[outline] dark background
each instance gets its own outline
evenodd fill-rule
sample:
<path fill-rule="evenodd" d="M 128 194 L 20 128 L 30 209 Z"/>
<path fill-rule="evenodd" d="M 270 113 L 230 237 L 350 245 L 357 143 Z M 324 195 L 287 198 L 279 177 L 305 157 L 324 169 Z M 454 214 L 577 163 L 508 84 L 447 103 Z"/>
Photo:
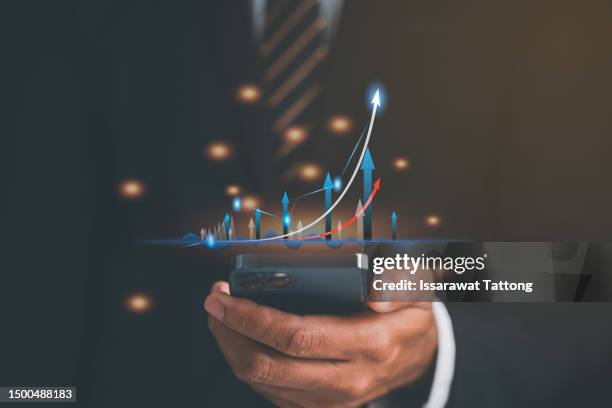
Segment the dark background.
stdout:
<path fill-rule="evenodd" d="M 205 223 L 217 223 L 229 202 L 222 189 L 231 181 L 245 185 L 273 207 L 282 188 L 295 195 L 312 187 L 277 177 L 293 160 L 315 158 L 327 168 L 339 167 L 355 138 L 331 139 L 320 131 L 290 157 L 278 160 L 267 148 L 278 137 L 267 133 L 265 113 L 248 109 L 235 102 L 234 89 L 243 82 L 258 81 L 262 68 L 254 50 L 246 2 L 37 2 L 2 3 L 2 161 L 2 311 L 0 385 L 78 385 L 80 401 L 90 406 L 197 406 L 244 402 L 253 396 L 231 376 L 207 329 L 201 305 L 211 283 L 227 274 L 227 256 L 206 252 L 136 245 L 141 238 L 177 238 Z M 400 213 L 400 235 L 408 238 L 455 237 L 483 240 L 610 240 L 612 195 L 610 187 L 612 134 L 612 10 L 609 1 L 479 1 L 347 1 L 329 57 L 320 74 L 325 84 L 324 93 L 307 118 L 319 127 L 328 111 L 348 112 L 357 123 L 365 123 L 368 113 L 363 94 L 373 79 L 382 81 L 388 90 L 389 108 L 378 120 L 372 148 L 384 188 L 376 203 L 381 235 L 390 210 Z M 203 146 L 220 138 L 240 147 L 232 160 L 219 164 L 205 160 Z M 156 305 L 147 315 L 128 314 L 122 304 L 126 296 L 135 292 L 149 293 Z M 141 200 L 125 201 L 117 193 L 117 184 L 129 176 L 142 179 L 148 190 Z M 396 174 L 389 163 L 399 151 L 414 163 L 408 173 Z M 440 214 L 444 222 L 435 230 L 420 221 L 431 212 Z M 518 313 L 533 314 L 542 306 L 514 306 Z M 573 306 L 557 313 L 582 315 L 585 307 Z M 503 305 L 478 306 L 493 316 Z M 587 314 L 597 317 L 596 307 Z"/>

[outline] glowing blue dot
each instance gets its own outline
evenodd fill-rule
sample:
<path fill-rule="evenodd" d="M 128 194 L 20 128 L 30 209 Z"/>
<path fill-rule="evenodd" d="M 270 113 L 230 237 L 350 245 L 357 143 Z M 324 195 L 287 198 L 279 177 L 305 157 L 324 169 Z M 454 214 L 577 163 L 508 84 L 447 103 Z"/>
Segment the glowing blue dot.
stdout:
<path fill-rule="evenodd" d="M 286 215 L 288 216 L 285 216 L 284 221 L 285 225 L 289 225 L 291 220 L 290 221 L 290 216 Z"/>
<path fill-rule="evenodd" d="M 234 211 L 239 212 L 241 208 L 241 201 L 239 197 L 235 197 L 232 204 Z"/>
<path fill-rule="evenodd" d="M 207 238 L 207 244 L 209 248 L 210 248 L 214 247 L 215 241 L 213 235 L 209 235 Z"/>
<path fill-rule="evenodd" d="M 333 182 L 333 186 L 335 191 L 340 191 L 342 187 L 342 181 L 340 177 L 336 177 Z"/>

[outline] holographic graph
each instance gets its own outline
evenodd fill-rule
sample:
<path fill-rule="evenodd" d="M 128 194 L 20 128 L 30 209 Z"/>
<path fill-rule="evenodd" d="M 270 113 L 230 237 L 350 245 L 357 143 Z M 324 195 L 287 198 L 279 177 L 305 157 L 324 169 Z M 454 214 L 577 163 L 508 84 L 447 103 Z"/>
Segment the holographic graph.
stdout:
<path fill-rule="evenodd" d="M 347 241 L 363 242 L 372 241 L 372 217 L 373 201 L 381 189 L 381 179 L 373 180 L 373 174 L 375 167 L 371 152 L 369 147 L 377 114 L 380 110 L 382 96 L 380 90 L 376 89 L 370 101 L 371 115 L 348 158 L 347 162 L 339 176 L 332 178 L 328 171 L 322 188 L 302 194 L 291 201 L 286 192 L 282 195 L 282 213 L 277 215 L 262 208 L 256 208 L 248 223 L 249 238 L 238 236 L 235 215 L 243 208 L 243 200 L 237 195 L 233 197 L 230 208 L 218 224 L 210 226 L 201 226 L 199 234 L 188 233 L 180 240 L 149 240 L 148 243 L 161 244 L 176 244 L 188 247 L 201 246 L 212 248 L 221 248 L 233 245 L 255 245 L 267 243 L 282 243 L 291 248 L 296 248 L 307 242 L 325 241 L 329 246 L 336 247 Z M 332 211 L 340 205 L 349 190 L 353 185 L 360 170 L 362 174 L 363 185 L 362 196 L 358 201 L 355 213 L 350 219 L 344 222 L 339 221 L 336 227 L 332 227 Z M 300 219 L 297 223 L 295 229 L 292 229 L 292 216 L 299 200 L 319 193 L 324 193 L 324 212 L 306 225 Z M 263 216 L 277 219 L 282 228 L 282 233 L 279 234 L 272 230 L 262 237 L 262 220 Z M 394 211 L 391 216 L 392 224 L 391 239 L 395 241 L 397 237 L 397 215 Z M 343 237 L 344 229 L 356 223 L 356 234 L 355 238 Z M 343 183 L 343 178 L 358 150 L 359 154 L 346 184 Z M 324 220 L 324 231 L 320 232 L 313 229 Z M 333 201 L 332 192 L 339 192 L 338 197 Z"/>

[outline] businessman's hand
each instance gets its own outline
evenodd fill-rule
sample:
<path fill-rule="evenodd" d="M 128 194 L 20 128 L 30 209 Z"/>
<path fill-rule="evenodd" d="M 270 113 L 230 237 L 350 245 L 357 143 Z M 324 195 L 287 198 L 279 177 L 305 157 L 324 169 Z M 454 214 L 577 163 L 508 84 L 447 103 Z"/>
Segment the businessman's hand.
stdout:
<path fill-rule="evenodd" d="M 248 300 L 230 297 L 227 282 L 217 282 L 205 302 L 205 308 L 209 313 L 209 325 L 225 357 L 236 375 L 276 405 L 283 407 L 358 406 L 384 394 L 390 390 L 412 382 L 424 373 L 432 362 L 437 345 L 437 332 L 430 303 L 370 303 L 371 311 L 355 316 L 346 317 L 330 316 L 298 316 L 260 305 Z"/>

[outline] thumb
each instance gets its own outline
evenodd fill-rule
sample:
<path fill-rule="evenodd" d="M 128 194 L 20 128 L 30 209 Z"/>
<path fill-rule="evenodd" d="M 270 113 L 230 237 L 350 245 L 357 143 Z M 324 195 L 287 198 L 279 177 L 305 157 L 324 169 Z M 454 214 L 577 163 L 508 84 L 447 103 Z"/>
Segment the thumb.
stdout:
<path fill-rule="evenodd" d="M 419 270 L 418 275 L 395 269 L 385 271 L 384 275 L 380 275 L 376 278 L 383 282 L 382 290 L 375 290 L 373 285 L 370 286 L 368 307 L 378 313 L 387 313 L 408 308 L 426 308 L 431 307 L 431 303 L 435 298 L 435 292 L 428 290 L 419 290 L 397 291 L 390 289 L 386 289 L 385 285 L 394 285 L 406 281 L 410 283 L 415 284 L 416 275 L 420 279 L 430 282 L 434 279 L 432 271 L 424 270 Z"/>
<path fill-rule="evenodd" d="M 419 309 L 426 310 L 432 308 L 432 300 L 427 300 L 425 301 L 396 301 L 380 302 L 372 301 L 368 302 L 368 306 L 374 311 L 378 313 L 387 313 L 394 312 L 398 310 L 411 308 L 414 309 Z"/>
<path fill-rule="evenodd" d="M 228 282 L 222 281 L 217 281 L 212 285 L 210 293 L 221 292 L 225 293 L 229 295 L 230 294 Z"/>
<path fill-rule="evenodd" d="M 378 313 L 386 313 L 391 312 L 405 308 L 413 306 L 415 302 L 395 302 L 393 301 L 385 302 L 369 301 L 368 304 L 369 308 Z"/>

